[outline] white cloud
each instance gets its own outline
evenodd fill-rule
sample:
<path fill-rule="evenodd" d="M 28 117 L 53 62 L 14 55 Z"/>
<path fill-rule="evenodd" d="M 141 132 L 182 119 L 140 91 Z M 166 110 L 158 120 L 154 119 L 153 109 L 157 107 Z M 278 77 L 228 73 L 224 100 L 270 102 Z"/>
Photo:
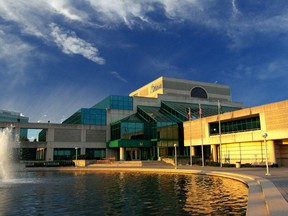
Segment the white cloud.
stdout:
<path fill-rule="evenodd" d="M 117 72 L 114 71 L 109 73 L 114 76 L 116 78 L 125 83 L 128 83 L 128 81 L 124 78 Z"/>
<path fill-rule="evenodd" d="M 105 60 L 101 57 L 100 57 L 98 53 L 98 49 L 91 44 L 77 37 L 75 33 L 70 31 L 66 31 L 66 32 L 55 24 L 50 24 L 51 31 L 51 35 L 58 47 L 65 53 L 70 55 L 77 54 L 81 55 L 86 58 L 100 65 L 105 64 Z"/>
<path fill-rule="evenodd" d="M 48 17 L 46 16 L 49 9 L 43 0 L 39 0 L 41 1 L 33 0 L 28 1 L 22 0 L 15 1 L 11 0 L 0 0 L 0 17 L 9 22 L 8 24 L 15 24 L 14 28 L 20 28 L 18 29 L 21 33 L 32 35 L 38 37 L 45 37 L 45 31 L 43 32 L 45 28 L 45 23 Z"/>
<path fill-rule="evenodd" d="M 239 80 L 250 80 L 265 81 L 269 81 L 278 79 L 282 79 L 282 81 L 287 80 L 288 82 L 287 74 L 288 68 L 288 64 L 286 60 L 287 59 L 270 59 L 265 62 L 250 64 L 252 65 L 244 64 L 239 64 L 234 68 L 232 68 L 228 73 L 226 72 L 222 72 L 228 77 Z M 241 62 L 241 58 L 239 61 Z"/>
<path fill-rule="evenodd" d="M 25 84 L 28 78 L 25 75 L 25 71 L 29 65 L 29 58 L 31 57 L 32 53 L 35 48 L 29 44 L 22 41 L 21 39 L 14 35 L 8 34 L 4 34 L 6 33 L 0 31 L 0 57 L 1 61 L 0 68 L 0 73 L 2 77 L 0 82 L 3 87 L 8 88 L 13 87 L 17 84 L 22 83 L 20 84 Z"/>
<path fill-rule="evenodd" d="M 34 48 L 25 39 L 22 35 L 35 37 L 43 41 L 46 45 L 50 45 L 51 41 L 56 43 L 59 48 L 65 53 L 69 55 L 80 55 L 100 65 L 105 63 L 105 58 L 99 55 L 99 48 L 94 44 L 100 44 L 97 40 L 97 31 L 100 28 L 111 28 L 126 25 L 129 29 L 138 28 L 149 27 L 162 30 L 175 27 L 175 23 L 179 23 L 183 22 L 185 25 L 191 23 L 203 26 L 227 37 L 230 41 L 229 47 L 232 49 L 240 49 L 251 45 L 255 40 L 258 34 L 267 35 L 284 33 L 287 34 L 288 30 L 288 16 L 287 9 L 283 6 L 280 11 L 276 10 L 281 6 L 268 7 L 264 14 L 261 11 L 250 14 L 244 11 L 240 1 L 232 0 L 219 3 L 219 1 L 185 0 L 178 1 L 172 0 L 86 0 L 79 1 L 67 0 L 19 0 L 15 1 L 11 0 L 0 0 L 0 16 L 1 20 L 5 21 L 5 26 L 12 26 L 1 31 L 10 36 L 8 37 L 1 37 L 1 45 L 2 61 L 10 62 L 8 55 L 3 55 L 6 49 L 14 50 L 15 57 L 23 52 L 27 54 Z M 167 18 L 160 21 L 150 15 L 155 12 L 162 13 L 160 15 Z M 93 31 L 93 43 L 78 35 L 86 35 L 87 31 L 91 35 Z M 27 62 L 29 55 L 22 59 L 18 58 L 17 64 L 23 64 L 19 68 L 25 68 L 25 61 Z M 288 37 L 283 39 L 283 44 L 287 44 Z M 14 43 L 9 37 L 15 39 Z M 224 10 L 221 6 L 225 6 Z"/>
<path fill-rule="evenodd" d="M 233 14 L 235 17 L 238 13 L 239 15 L 239 11 L 236 4 L 236 0 L 232 0 L 232 8 Z"/>
<path fill-rule="evenodd" d="M 288 32 L 288 17 L 287 8 L 281 6 L 281 11 L 277 11 L 277 7 L 272 7 L 264 12 L 250 14 L 241 10 L 241 6 L 240 1 L 232 0 L 229 2 L 194 0 L 183 0 L 179 1 L 171 0 L 87 0 L 78 1 L 66 0 L 52 0 L 48 1 L 44 0 L 19 0 L 15 1 L 11 0 L 0 0 L 0 17 L 7 21 L 11 21 L 17 24 L 21 32 L 41 38 L 46 40 L 50 40 L 49 23 L 55 23 L 65 29 L 73 28 L 73 24 L 77 21 L 78 29 L 85 26 L 89 26 L 92 28 L 107 28 L 116 27 L 119 25 L 125 25 L 130 28 L 138 28 L 149 27 L 162 30 L 170 24 L 181 23 L 195 23 L 217 31 L 229 37 L 231 41 L 230 47 L 234 49 L 249 45 L 253 38 L 253 34 L 259 32 L 265 34 L 269 34 L 275 32 Z M 156 11 L 160 13 L 168 18 L 163 22 L 157 20 L 150 14 Z M 58 22 L 61 16 L 65 19 Z"/>
<path fill-rule="evenodd" d="M 17 29 L 24 34 L 34 36 L 43 39 L 47 45 L 51 40 L 55 42 L 60 49 L 65 53 L 70 55 L 74 54 L 78 54 L 98 64 L 104 64 L 105 60 L 98 55 L 98 49 L 90 43 L 86 42 L 84 39 L 80 39 L 73 31 L 65 31 L 56 24 L 51 24 L 53 20 L 57 20 L 57 14 L 63 15 L 67 20 L 76 21 L 82 21 L 81 16 L 85 17 L 85 12 L 80 12 L 74 7 L 75 5 L 70 1 L 63 0 L 59 1 L 51 1 L 47 2 L 43 0 L 35 0 L 27 1 L 21 0 L 17 1 L 7 0 L 0 0 L 0 17 L 7 21 L 7 25 L 13 25 L 13 29 Z M 67 23 L 68 27 L 72 23 Z M 50 26 L 50 29 L 47 27 Z"/>
<path fill-rule="evenodd" d="M 81 12 L 74 7 L 73 7 L 72 3 L 70 6 L 70 1 L 68 0 L 50 0 L 46 2 L 58 13 L 62 15 L 68 19 L 78 21 L 83 21 L 83 16 L 82 18 L 83 14 L 85 18 L 85 16 L 84 13 Z"/>
<path fill-rule="evenodd" d="M 103 22 L 105 24 L 118 24 L 123 23 L 127 25 L 127 26 L 131 28 L 137 23 L 137 19 L 145 22 L 147 21 L 144 13 L 146 12 L 143 8 L 143 4 L 145 4 L 145 2 L 128 0 L 126 1 L 111 0 L 107 0 L 103 1 L 103 0 L 98 1 L 93 0 L 89 0 L 90 3 L 93 8 L 99 15 L 99 21 Z M 145 8 L 149 10 L 149 7 Z"/>

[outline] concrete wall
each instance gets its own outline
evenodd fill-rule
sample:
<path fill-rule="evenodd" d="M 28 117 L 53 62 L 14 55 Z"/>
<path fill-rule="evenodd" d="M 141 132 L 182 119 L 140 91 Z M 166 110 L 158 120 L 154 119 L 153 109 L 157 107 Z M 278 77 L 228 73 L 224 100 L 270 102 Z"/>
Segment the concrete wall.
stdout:
<path fill-rule="evenodd" d="M 77 148 L 81 149 L 81 154 L 85 154 L 86 148 L 97 148 L 101 149 L 106 148 L 106 142 L 107 126 L 88 125 L 68 124 L 62 124 L 40 123 L 13 123 L 16 132 L 20 130 L 20 128 L 31 129 L 46 129 L 46 142 L 41 142 L 23 143 L 23 147 L 28 148 L 46 148 L 46 160 L 49 161 L 53 160 L 53 156 L 54 148 Z M 0 123 L 0 127 L 8 127 L 12 123 Z"/>
<path fill-rule="evenodd" d="M 220 139 L 221 137 L 222 149 L 222 159 L 230 163 L 234 163 L 240 161 L 243 163 L 264 163 L 266 156 L 263 134 L 264 132 L 268 134 L 267 141 L 267 151 L 269 163 L 277 163 L 283 166 L 288 166 L 288 100 L 256 107 L 248 108 L 227 113 L 220 115 L 220 121 L 229 121 L 259 115 L 260 119 L 261 129 L 259 130 L 234 133 L 218 135 L 209 136 L 209 122 L 218 122 L 219 116 L 213 116 L 196 120 L 184 122 L 183 126 L 184 128 L 184 146 L 200 146 L 203 141 L 203 145 L 216 145 L 220 148 Z M 220 154 L 220 150 L 218 150 L 218 158 Z"/>
<path fill-rule="evenodd" d="M 146 97 L 153 98 L 157 98 L 161 95 L 171 95 L 175 100 L 178 96 L 183 97 L 191 98 L 191 90 L 196 87 L 200 87 L 204 89 L 207 93 L 209 99 L 218 99 L 227 101 L 231 101 L 230 88 L 229 86 L 203 82 L 194 81 L 190 80 L 179 79 L 164 77 L 159 77 L 159 78 L 151 82 L 129 94 L 131 96 Z"/>

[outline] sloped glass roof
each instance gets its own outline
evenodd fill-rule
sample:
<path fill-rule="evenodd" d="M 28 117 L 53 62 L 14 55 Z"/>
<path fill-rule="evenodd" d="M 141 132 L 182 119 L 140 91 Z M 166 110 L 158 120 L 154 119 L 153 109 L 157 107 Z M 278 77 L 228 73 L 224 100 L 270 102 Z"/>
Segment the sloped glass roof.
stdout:
<path fill-rule="evenodd" d="M 161 107 L 149 106 L 138 106 L 137 113 L 131 115 L 125 118 L 113 123 L 114 124 L 121 122 L 128 122 L 143 123 L 143 120 L 146 120 L 148 122 L 167 123 L 171 124 L 183 122 L 188 120 L 188 110 L 190 107 L 190 119 L 197 119 L 200 117 L 199 112 L 199 104 L 193 103 L 180 102 L 162 101 L 161 103 Z M 212 105 L 202 104 L 201 107 L 202 113 L 202 117 L 212 116 L 218 114 L 218 105 Z M 242 109 L 239 107 L 221 106 L 221 113 L 230 112 L 235 110 Z"/>
<path fill-rule="evenodd" d="M 116 122 L 111 123 L 114 124 L 120 122 L 132 122 L 139 123 L 143 123 L 143 121 L 139 118 L 137 114 L 133 114 L 129 116 Z"/>
<path fill-rule="evenodd" d="M 192 119 L 196 119 L 200 117 L 200 115 L 199 104 L 191 103 L 180 102 L 162 101 L 162 107 L 166 107 L 166 109 L 170 108 L 171 109 L 179 114 L 187 120 L 188 118 L 188 110 L 190 107 L 190 111 L 191 115 L 190 118 Z M 218 105 L 213 105 L 201 104 L 202 116 L 203 117 L 211 116 L 213 115 L 217 115 L 218 113 Z M 220 112 L 223 113 L 241 109 L 240 107 L 233 107 L 225 106 L 221 106 Z"/>
<path fill-rule="evenodd" d="M 165 122 L 176 123 L 180 121 L 171 114 L 167 112 L 160 107 L 144 106 L 138 106 L 139 109 L 146 114 L 149 119 L 146 118 L 146 120 L 152 119 L 153 120 L 157 122 Z M 144 117 L 145 119 L 145 116 Z"/>

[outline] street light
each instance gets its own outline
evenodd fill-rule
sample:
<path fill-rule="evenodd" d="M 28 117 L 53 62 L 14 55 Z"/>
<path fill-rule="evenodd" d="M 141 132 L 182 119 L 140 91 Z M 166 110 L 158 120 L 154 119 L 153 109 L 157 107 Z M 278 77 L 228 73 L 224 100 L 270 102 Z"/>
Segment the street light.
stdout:
<path fill-rule="evenodd" d="M 76 156 L 75 160 L 76 158 L 75 163 L 75 167 L 77 167 L 77 157 L 78 151 L 78 147 L 75 147 L 76 155 Z"/>
<path fill-rule="evenodd" d="M 267 146 L 266 139 L 268 135 L 267 133 L 263 133 L 262 136 L 264 139 L 265 152 L 266 160 L 266 175 L 269 176 L 270 176 L 268 165 L 268 161 Z"/>
<path fill-rule="evenodd" d="M 178 144 L 174 144 L 175 152 L 175 169 L 177 169 L 177 150 Z"/>

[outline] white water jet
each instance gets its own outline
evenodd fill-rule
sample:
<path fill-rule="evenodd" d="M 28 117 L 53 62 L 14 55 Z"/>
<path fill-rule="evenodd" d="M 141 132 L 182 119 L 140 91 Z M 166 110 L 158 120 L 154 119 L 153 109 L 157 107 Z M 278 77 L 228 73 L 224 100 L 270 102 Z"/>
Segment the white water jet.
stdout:
<path fill-rule="evenodd" d="M 0 179 L 4 180 L 11 179 L 13 176 L 13 162 L 12 158 L 14 142 L 13 141 L 13 135 L 11 126 L 10 128 L 8 128 L 0 129 Z"/>

